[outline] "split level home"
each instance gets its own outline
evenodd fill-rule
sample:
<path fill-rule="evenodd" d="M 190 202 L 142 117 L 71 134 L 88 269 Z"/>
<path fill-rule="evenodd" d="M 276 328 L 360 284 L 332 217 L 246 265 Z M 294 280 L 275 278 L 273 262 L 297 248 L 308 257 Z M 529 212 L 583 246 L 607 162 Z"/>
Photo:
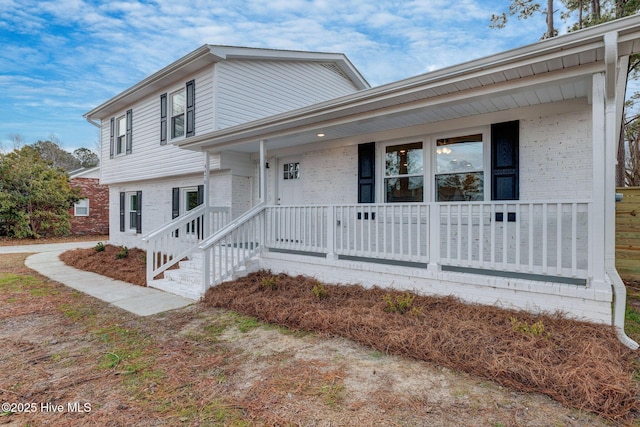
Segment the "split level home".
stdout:
<path fill-rule="evenodd" d="M 146 248 L 148 285 L 198 299 L 210 286 L 257 269 L 309 275 L 324 281 L 390 287 L 437 295 L 452 295 L 465 301 L 539 312 L 561 312 L 578 319 L 615 325 L 623 342 L 634 349 L 638 345 L 623 334 L 626 289 L 615 268 L 615 165 L 623 111 L 629 56 L 640 51 L 640 16 L 634 16 L 370 89 L 364 80 L 343 55 L 205 46 L 87 113 L 86 118 L 101 127 L 103 157 L 101 181 L 109 185 L 111 208 L 110 238 L 112 243 Z"/>

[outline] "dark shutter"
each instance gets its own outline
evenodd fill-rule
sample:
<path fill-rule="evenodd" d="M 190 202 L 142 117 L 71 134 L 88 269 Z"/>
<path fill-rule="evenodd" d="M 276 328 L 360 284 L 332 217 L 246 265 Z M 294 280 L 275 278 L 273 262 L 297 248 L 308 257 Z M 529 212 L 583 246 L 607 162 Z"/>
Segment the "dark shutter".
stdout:
<path fill-rule="evenodd" d="M 115 118 L 112 117 L 110 121 L 110 158 L 114 158 L 114 142 L 115 122 Z"/>
<path fill-rule="evenodd" d="M 174 187 L 176 188 L 172 188 L 172 220 L 180 215 L 180 188 Z"/>
<path fill-rule="evenodd" d="M 167 93 L 161 95 L 160 100 L 160 144 L 164 146 L 167 142 Z"/>
<path fill-rule="evenodd" d="M 124 191 L 119 193 L 119 197 L 120 223 L 120 231 L 123 232 L 125 231 L 125 195 Z"/>
<path fill-rule="evenodd" d="M 358 146 L 358 203 L 375 203 L 375 142 L 370 143 L 360 144 Z"/>
<path fill-rule="evenodd" d="M 197 202 L 198 206 L 202 205 L 204 202 L 204 185 L 198 185 L 197 190 Z"/>
<path fill-rule="evenodd" d="M 192 80 L 186 83 L 186 137 L 195 136 L 195 80 Z"/>
<path fill-rule="evenodd" d="M 519 200 L 519 121 L 503 122 L 491 125 L 491 196 L 492 200 Z"/>
<path fill-rule="evenodd" d="M 142 191 L 137 191 L 137 195 L 136 200 L 137 198 L 136 214 L 137 218 L 136 231 L 137 235 L 142 233 L 142 227 L 141 222 L 142 214 L 141 209 L 142 211 Z"/>
<path fill-rule="evenodd" d="M 126 112 L 126 154 L 131 154 L 132 152 L 132 111 L 131 109 Z"/>

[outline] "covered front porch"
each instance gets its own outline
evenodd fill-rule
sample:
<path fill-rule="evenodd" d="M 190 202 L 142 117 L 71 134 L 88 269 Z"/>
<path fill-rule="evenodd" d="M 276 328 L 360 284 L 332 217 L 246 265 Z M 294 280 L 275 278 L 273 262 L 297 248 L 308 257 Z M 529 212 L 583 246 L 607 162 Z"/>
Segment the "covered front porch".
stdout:
<path fill-rule="evenodd" d="M 169 227 L 165 239 L 149 237 L 149 282 L 153 286 L 168 286 L 152 279 L 168 264 L 181 262 L 183 269 L 164 273 L 175 278 L 174 292 L 186 286 L 191 295 L 201 295 L 212 285 L 263 268 L 295 274 L 308 274 L 324 280 L 386 286 L 432 294 L 453 295 L 464 300 L 532 311 L 564 311 L 575 317 L 606 323 L 610 322 L 612 297 L 610 285 L 600 287 L 593 283 L 591 266 L 594 253 L 589 231 L 592 203 L 585 201 L 562 201 L 516 202 L 433 203 L 278 206 L 261 204 L 235 220 L 227 221 L 223 210 L 202 207 Z M 214 228 L 209 237 L 192 232 L 207 222 Z M 191 240 L 191 251 L 173 252 L 184 242 Z"/>

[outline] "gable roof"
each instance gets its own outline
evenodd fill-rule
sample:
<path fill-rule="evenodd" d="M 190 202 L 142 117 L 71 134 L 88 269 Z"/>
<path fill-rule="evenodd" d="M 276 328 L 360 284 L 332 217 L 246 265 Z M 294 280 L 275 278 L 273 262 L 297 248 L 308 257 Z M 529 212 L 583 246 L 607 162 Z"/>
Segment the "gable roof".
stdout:
<path fill-rule="evenodd" d="M 361 136 L 376 132 L 413 126 L 557 101 L 591 97 L 592 74 L 602 72 L 607 72 L 609 82 L 615 78 L 618 57 L 640 52 L 640 16 L 636 15 L 472 61 L 347 95 L 343 97 L 191 138 L 177 143 L 179 147 L 196 150 L 209 149 L 213 150 L 232 149 L 242 151 L 257 151 L 257 140 L 268 140 L 269 149 L 318 142 L 317 133 L 321 132 L 326 135 L 322 140 Z M 614 91 L 615 84 L 608 84 L 608 91 Z"/>
<path fill-rule="evenodd" d="M 82 178 L 100 178 L 100 166 L 96 166 L 89 168 L 83 168 L 72 171 L 69 172 L 69 179 Z"/>
<path fill-rule="evenodd" d="M 285 61 L 300 61 L 325 63 L 335 65 L 343 75 L 350 79 L 358 90 L 369 88 L 369 84 L 343 53 L 331 53 L 255 48 L 226 46 L 206 44 L 156 72 L 112 98 L 101 104 L 83 115 L 89 121 L 106 117 L 115 111 L 161 89 L 165 86 L 183 79 L 204 66 L 231 59 Z"/>

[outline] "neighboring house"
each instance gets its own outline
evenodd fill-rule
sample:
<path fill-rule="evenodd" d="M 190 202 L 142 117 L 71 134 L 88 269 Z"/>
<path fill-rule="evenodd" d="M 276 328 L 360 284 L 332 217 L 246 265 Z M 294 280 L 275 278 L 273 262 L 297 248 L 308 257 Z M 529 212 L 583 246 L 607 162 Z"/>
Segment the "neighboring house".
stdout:
<path fill-rule="evenodd" d="M 100 172 L 100 167 L 94 167 L 92 168 L 79 170 L 70 172 L 69 178 L 71 187 L 80 188 L 83 198 L 78 201 L 70 211 L 71 217 L 71 234 L 76 235 L 109 235 L 109 191 L 108 186 L 100 184 L 99 180 Z"/>
<path fill-rule="evenodd" d="M 149 285 L 196 298 L 212 285 L 256 269 L 312 275 L 321 280 L 388 286 L 430 294 L 455 296 L 467 301 L 533 311 L 561 311 L 575 318 L 615 325 L 621 338 L 630 348 L 638 345 L 623 334 L 626 292 L 615 267 L 615 170 L 617 146 L 620 133 L 629 56 L 640 51 L 640 16 L 633 16 L 499 54 L 252 121 L 240 120 L 227 128 L 204 128 L 193 136 L 175 141 L 173 162 L 145 164 L 151 153 L 102 175 L 111 181 L 119 174 L 133 181 L 132 172 L 165 170 L 170 176 L 192 165 L 180 160 L 191 154 L 202 172 L 201 164 L 223 165 L 225 176 L 204 167 L 204 179 L 190 181 L 197 201 L 200 192 L 203 204 L 145 235 Z M 172 208 L 164 188 L 160 195 L 149 191 L 148 198 L 157 198 L 157 215 L 167 218 Z M 233 207 L 233 221 L 218 218 L 219 207 Z M 159 120 L 148 125 L 148 133 L 158 137 Z M 127 181 L 115 185 L 116 191 L 134 190 Z M 179 260 L 181 269 L 164 271 Z M 102 140 L 108 148 L 108 125 Z M 111 110 L 102 120 L 120 113 Z M 163 271 L 165 279 L 152 280 Z M 155 151 L 168 148 L 156 143 Z"/>
<path fill-rule="evenodd" d="M 110 241 L 115 244 L 142 247 L 141 237 L 204 201 L 203 180 L 205 169 L 212 171 L 210 191 L 206 196 L 209 201 L 236 216 L 256 204 L 255 193 L 254 160 L 250 154 L 228 151 L 212 156 L 211 162 L 206 166 L 203 154 L 177 148 L 174 144 L 242 123 L 345 95 L 369 86 L 345 56 L 340 54 L 204 45 L 85 114 L 86 119 L 101 129 L 101 183 L 110 187 Z"/>

